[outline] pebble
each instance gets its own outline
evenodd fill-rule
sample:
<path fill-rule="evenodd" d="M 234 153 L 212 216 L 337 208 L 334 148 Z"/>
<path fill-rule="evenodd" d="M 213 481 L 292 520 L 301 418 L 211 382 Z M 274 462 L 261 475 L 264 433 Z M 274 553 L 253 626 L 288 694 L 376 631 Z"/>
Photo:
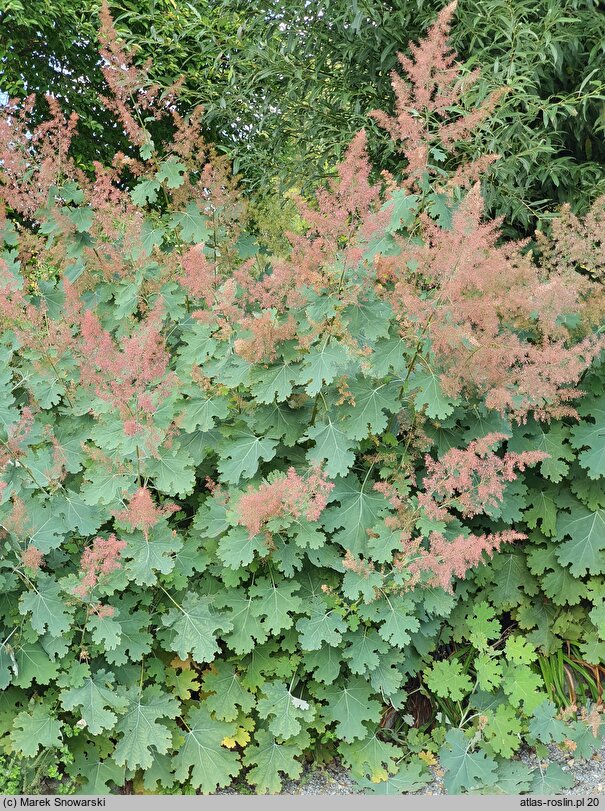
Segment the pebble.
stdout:
<path fill-rule="evenodd" d="M 305 765 L 302 776 L 297 780 L 285 780 L 281 793 L 285 795 L 322 795 L 326 796 L 343 795 L 358 793 L 355 782 L 344 766 L 336 761 L 326 766 L 317 767 L 312 764 Z M 558 763 L 567 773 L 571 773 L 575 780 L 575 786 L 560 793 L 564 796 L 592 796 L 605 793 L 605 740 L 600 751 L 589 760 L 568 759 L 566 754 L 553 745 L 549 746 L 549 762 L 542 762 L 543 769 L 551 762 Z M 439 770 L 432 768 L 434 780 L 416 794 L 421 795 L 442 795 L 446 794 L 442 779 L 437 774 Z M 523 751 L 518 758 L 531 767 L 538 767 L 538 758 L 529 751 Z M 238 794 L 237 790 L 230 788 L 220 793 Z"/>

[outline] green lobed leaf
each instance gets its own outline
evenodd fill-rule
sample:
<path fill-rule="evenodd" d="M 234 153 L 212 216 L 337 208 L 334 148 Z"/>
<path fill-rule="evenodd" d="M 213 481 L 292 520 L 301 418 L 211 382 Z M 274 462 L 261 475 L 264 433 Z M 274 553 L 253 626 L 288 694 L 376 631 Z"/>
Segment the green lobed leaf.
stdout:
<path fill-rule="evenodd" d="M 264 616 L 262 627 L 268 634 L 277 634 L 282 631 L 291 628 L 294 622 L 293 616 L 301 611 L 303 601 L 294 593 L 300 589 L 299 583 L 265 578 L 259 578 L 249 590 L 249 594 L 254 600 L 252 611 L 255 616 Z"/>
<path fill-rule="evenodd" d="M 113 601 L 117 608 L 116 622 L 120 625 L 119 641 L 116 647 L 105 651 L 104 655 L 109 664 L 122 665 L 129 661 L 137 662 L 150 652 L 153 639 L 149 629 L 151 619 L 147 610 L 141 610 L 136 608 L 139 599 L 136 595 L 126 595 L 120 599 Z"/>
<path fill-rule="evenodd" d="M 572 774 L 566 773 L 557 763 L 549 763 L 545 770 L 541 767 L 535 772 L 531 787 L 531 793 L 535 794 L 544 795 L 558 794 L 564 789 L 568 789 L 574 786 L 576 782 Z"/>
<path fill-rule="evenodd" d="M 474 789 L 492 785 L 496 776 L 496 762 L 482 751 L 473 751 L 472 743 L 460 729 L 450 729 L 445 736 L 445 742 L 439 753 L 441 765 L 445 770 L 444 782 L 446 790 L 449 794 L 457 794 Z"/>
<path fill-rule="evenodd" d="M 365 680 L 358 677 L 353 677 L 341 685 L 319 687 L 316 691 L 316 697 L 324 703 L 320 709 L 323 719 L 328 723 L 336 723 L 336 731 L 338 738 L 347 742 L 352 742 L 357 739 L 364 739 L 367 734 L 366 722 L 379 723 L 382 711 L 382 706 L 380 702 L 371 698 L 375 693 Z"/>
<path fill-rule="evenodd" d="M 205 704 L 209 711 L 217 718 L 224 721 L 233 721 L 237 719 L 240 712 L 248 714 L 255 705 L 255 696 L 242 686 L 239 675 L 234 666 L 222 661 L 217 661 L 212 669 L 205 674 L 203 681 L 204 691 L 212 693 L 205 699 Z"/>
<path fill-rule="evenodd" d="M 215 720 L 204 707 L 196 707 L 190 711 L 187 721 L 187 731 L 184 742 L 177 754 L 174 762 L 176 779 L 180 782 L 190 781 L 192 786 L 200 789 L 203 794 L 213 793 L 217 788 L 229 785 L 240 769 L 240 762 L 236 753 L 228 750 L 221 745 L 223 740 L 234 733 L 234 725 L 223 721 Z"/>
<path fill-rule="evenodd" d="M 10 735 L 11 742 L 14 749 L 25 757 L 32 758 L 37 754 L 40 748 L 46 750 L 61 746 L 62 737 L 61 733 L 62 725 L 51 713 L 48 707 L 42 704 L 37 704 L 32 710 L 19 713 L 14 717 L 13 728 Z"/>
<path fill-rule="evenodd" d="M 157 579 L 157 573 L 167 574 L 174 569 L 174 554 L 182 548 L 182 542 L 178 535 L 173 535 L 166 523 L 164 522 L 152 528 L 149 538 L 145 537 L 144 533 L 137 530 L 131 533 L 122 533 L 122 538 L 127 544 L 126 548 L 122 554 L 126 562 L 124 567 L 129 578 L 138 585 L 153 585 Z"/>
<path fill-rule="evenodd" d="M 392 744 L 382 740 L 378 736 L 379 729 L 374 727 L 368 729 L 365 737 L 352 743 L 339 743 L 338 751 L 342 759 L 351 769 L 353 776 L 363 778 L 369 775 L 372 781 L 384 780 L 390 774 L 396 773 L 398 769 L 397 761 L 400 757 L 401 749 Z"/>
<path fill-rule="evenodd" d="M 170 227 L 179 229 L 180 236 L 183 241 L 194 244 L 205 243 L 211 234 L 207 218 L 202 213 L 195 202 L 189 202 L 183 211 L 172 214 L 169 222 Z"/>
<path fill-rule="evenodd" d="M 30 614 L 30 621 L 32 626 L 39 634 L 43 634 L 47 628 L 51 636 L 61 636 L 68 630 L 73 609 L 68 608 L 59 583 L 52 576 L 41 572 L 29 591 L 23 593 L 19 601 L 19 609 L 21 614 L 25 615 Z"/>
<path fill-rule="evenodd" d="M 283 682 L 273 681 L 265 684 L 262 688 L 263 696 L 257 701 L 257 711 L 260 717 L 268 720 L 269 730 L 278 738 L 286 740 L 299 734 L 302 730 L 301 721 L 309 721 L 313 719 L 315 712 L 313 707 L 306 701 L 293 695 L 289 688 Z"/>
<path fill-rule="evenodd" d="M 577 502 L 571 509 L 570 513 L 561 513 L 557 521 L 557 537 L 561 542 L 556 553 L 562 565 L 569 565 L 571 573 L 577 577 L 589 572 L 596 575 L 605 571 L 605 510 L 599 509 L 592 512 Z M 570 540 L 562 540 L 568 536 Z"/>
<path fill-rule="evenodd" d="M 160 167 L 156 173 L 156 179 L 161 182 L 164 182 L 169 189 L 175 189 L 181 186 L 184 181 L 183 175 L 186 170 L 186 166 L 182 163 L 174 156 L 170 156 L 169 158 L 161 163 Z"/>
<path fill-rule="evenodd" d="M 417 760 L 411 762 L 402 763 L 394 774 L 388 775 L 386 779 L 375 783 L 365 778 L 357 781 L 364 794 L 387 795 L 415 794 L 431 781 L 431 775 L 423 764 Z"/>
<path fill-rule="evenodd" d="M 403 649 L 409 644 L 412 632 L 418 630 L 420 624 L 416 614 L 414 604 L 409 597 L 394 596 L 384 597 L 368 605 L 361 606 L 359 612 L 362 617 L 380 623 L 378 630 L 381 637 L 391 644 Z"/>
<path fill-rule="evenodd" d="M 416 390 L 414 401 L 416 408 L 420 409 L 426 406 L 426 413 L 430 418 L 443 419 L 453 412 L 456 400 L 445 395 L 442 390 L 438 374 L 428 367 L 421 369 L 417 369 L 409 376 L 408 387 L 411 391 Z"/>
<path fill-rule="evenodd" d="M 169 495 L 178 495 L 185 497 L 193 491 L 195 484 L 195 478 L 194 461 L 184 448 L 175 444 L 170 448 L 160 448 L 157 455 L 145 461 L 143 467 L 145 475 L 153 479 L 156 489 Z"/>
<path fill-rule="evenodd" d="M 38 641 L 33 642 L 23 641 L 16 648 L 14 656 L 17 666 L 16 673 L 12 680 L 12 684 L 19 687 L 29 687 L 34 680 L 41 685 L 47 685 L 57 676 L 58 666 Z"/>
<path fill-rule="evenodd" d="M 540 689 L 543 685 L 543 680 L 526 665 L 508 663 L 503 669 L 502 687 L 513 707 L 519 707 L 522 702 L 524 711 L 528 714 L 541 704 L 545 697 L 544 692 Z"/>
<path fill-rule="evenodd" d="M 109 783 L 118 788 L 124 785 L 126 770 L 124 766 L 118 766 L 111 757 L 101 758 L 96 748 L 76 759 L 77 774 L 83 777 L 83 782 L 79 788 L 78 793 L 90 795 L 104 795 L 112 793 Z"/>
<path fill-rule="evenodd" d="M 91 632 L 92 641 L 103 648 L 106 652 L 117 648 L 120 643 L 121 637 L 121 625 L 114 616 L 106 616 L 94 614 L 89 618 L 88 627 Z"/>
<path fill-rule="evenodd" d="M 179 711 L 178 704 L 174 698 L 162 692 L 158 685 L 147 687 L 142 690 L 137 685 L 130 688 L 127 695 L 127 713 L 119 720 L 115 731 L 121 735 L 113 754 L 113 758 L 118 766 L 125 765 L 133 770 L 139 767 L 143 769 L 150 768 L 153 762 L 152 748 L 161 753 L 168 753 L 172 738 L 167 727 L 162 723 L 163 719 L 176 717 Z"/>
<path fill-rule="evenodd" d="M 222 443 L 221 452 L 221 457 L 218 467 L 222 479 L 228 483 L 237 484 L 242 477 L 251 478 L 256 474 L 261 460 L 269 461 L 275 457 L 277 441 L 273 439 L 261 438 L 250 432 L 241 430 L 232 432 L 227 440 Z"/>
<path fill-rule="evenodd" d="M 507 704 L 500 704 L 496 709 L 487 711 L 487 723 L 484 729 L 484 736 L 491 750 L 508 759 L 518 750 L 521 745 L 522 724 L 515 709 Z"/>
<path fill-rule="evenodd" d="M 160 188 L 160 183 L 156 180 L 142 180 L 134 187 L 131 193 L 131 197 L 134 204 L 142 207 L 149 203 L 153 203 L 157 200 L 158 192 Z"/>
<path fill-rule="evenodd" d="M 355 444 L 341 428 L 326 414 L 326 420 L 318 422 L 308 428 L 301 441 L 309 439 L 315 443 L 307 452 L 307 458 L 311 465 L 323 467 L 329 478 L 342 477 L 346 476 L 355 460 Z"/>
<path fill-rule="evenodd" d="M 595 479 L 605 476 L 605 394 L 597 398 L 589 398 L 583 401 L 579 409 L 580 414 L 585 418 L 579 424 L 571 429 L 571 444 L 578 450 L 585 448 L 578 456 L 578 463 L 587 470 L 590 478 Z M 595 421 L 590 423 L 587 418 Z"/>
<path fill-rule="evenodd" d="M 282 774 L 294 780 L 302 774 L 302 765 L 298 759 L 303 753 L 303 748 L 307 742 L 301 735 L 279 743 L 274 736 L 266 730 L 260 729 L 255 735 L 255 746 L 247 746 L 243 761 L 245 765 L 252 767 L 247 774 L 247 781 L 256 787 L 258 793 L 267 794 L 280 793 L 283 782 Z"/>
<path fill-rule="evenodd" d="M 346 626 L 342 619 L 335 611 L 331 610 L 321 598 L 314 598 L 305 608 L 305 612 L 308 616 L 298 620 L 295 627 L 300 633 L 299 642 L 303 651 L 319 650 L 324 643 L 334 646 L 339 645 Z"/>
<path fill-rule="evenodd" d="M 226 399 L 222 397 L 205 396 L 205 397 L 194 396 L 188 398 L 184 403 L 178 419 L 180 424 L 185 431 L 192 432 L 199 428 L 202 431 L 209 431 L 214 425 L 216 419 L 221 420 L 227 417 L 228 413 L 228 403 Z"/>
<path fill-rule="evenodd" d="M 346 348 L 341 344 L 327 340 L 321 348 L 317 346 L 312 347 L 305 359 L 296 382 L 300 384 L 306 384 L 306 392 L 314 398 L 321 390 L 324 385 L 329 385 L 343 370 L 349 361 L 349 354 Z"/>
<path fill-rule="evenodd" d="M 549 454 L 547 458 L 540 463 L 539 468 L 542 475 L 554 482 L 560 482 L 569 470 L 569 463 L 576 457 L 569 443 L 571 433 L 567 427 L 558 423 L 546 424 L 530 419 L 526 424 L 516 427 L 513 434 L 513 438 L 509 441 L 509 447 L 511 451 L 519 452 L 537 450 Z"/>
<path fill-rule="evenodd" d="M 290 363 L 285 360 L 281 363 L 272 365 L 266 368 L 257 368 L 252 371 L 250 377 L 250 383 L 251 391 L 257 402 L 267 404 L 285 401 L 291 394 L 295 383 L 300 377 L 300 364 Z"/>
<path fill-rule="evenodd" d="M 121 713 L 127 709 L 127 702 L 125 698 L 113 689 L 114 675 L 101 669 L 87 677 L 81 686 L 62 691 L 61 696 L 62 707 L 67 710 L 73 710 L 77 707 L 81 707 L 81 716 L 91 734 L 96 735 L 113 728 L 117 720 L 116 712 Z"/>
<path fill-rule="evenodd" d="M 557 718 L 557 710 L 554 704 L 550 700 L 546 700 L 535 708 L 529 723 L 529 732 L 532 737 L 543 743 L 558 743 L 564 740 L 566 736 L 566 728 L 564 722 Z"/>
<path fill-rule="evenodd" d="M 367 530 L 371 529 L 377 525 L 382 515 L 387 511 L 389 506 L 384 496 L 372 489 L 372 484 L 368 481 L 360 483 L 356 476 L 352 474 L 342 480 L 338 480 L 331 494 L 331 500 L 339 502 L 339 506 L 328 507 L 322 515 L 320 519 L 324 528 L 329 531 L 341 530 L 335 534 L 334 538 L 343 548 L 347 549 L 353 554 L 365 554 L 370 542 Z"/>
<path fill-rule="evenodd" d="M 451 659 L 434 663 L 429 669 L 424 671 L 424 678 L 428 688 L 433 694 L 446 698 L 450 698 L 455 701 L 460 701 L 472 690 L 472 684 L 471 679 L 463 672 L 461 663 L 455 659 Z"/>
<path fill-rule="evenodd" d="M 388 648 L 387 644 L 374 629 L 363 626 L 354 631 L 348 631 L 343 639 L 347 645 L 342 655 L 348 662 L 348 666 L 353 674 L 363 674 L 376 669 L 380 662 L 379 653 L 385 653 Z"/>
<path fill-rule="evenodd" d="M 348 389 L 352 398 L 352 404 L 347 406 L 344 417 L 344 431 L 349 438 L 360 440 L 365 438 L 370 434 L 379 434 L 386 428 L 389 415 L 397 412 L 401 406 L 398 384 L 392 383 L 378 384 L 366 379 L 358 379 L 348 383 Z"/>
<path fill-rule="evenodd" d="M 241 655 L 249 653 L 259 644 L 263 643 L 267 638 L 267 633 L 261 621 L 254 611 L 254 600 L 242 589 L 232 589 L 223 594 L 217 594 L 214 598 L 214 604 L 218 609 L 227 609 L 229 622 L 232 626 L 230 630 L 222 635 L 228 645 L 236 654 Z"/>
<path fill-rule="evenodd" d="M 217 643 L 217 631 L 230 631 L 233 627 L 231 622 L 224 614 L 220 615 L 213 610 L 211 600 L 189 591 L 183 599 L 181 604 L 177 604 L 161 617 L 163 625 L 170 629 L 167 642 L 169 650 L 175 651 L 182 660 L 186 659 L 189 654 L 193 655 L 195 661 L 200 663 L 211 662 L 220 649 Z"/>

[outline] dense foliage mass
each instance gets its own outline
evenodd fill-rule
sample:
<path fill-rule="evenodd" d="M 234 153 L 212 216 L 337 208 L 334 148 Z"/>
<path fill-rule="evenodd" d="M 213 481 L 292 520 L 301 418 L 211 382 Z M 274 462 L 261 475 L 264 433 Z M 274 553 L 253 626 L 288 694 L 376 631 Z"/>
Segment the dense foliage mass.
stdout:
<path fill-rule="evenodd" d="M 494 156 L 464 162 L 464 143 L 497 103 L 493 97 L 461 116 L 460 69 L 447 45 L 450 5 L 393 80 L 396 114 L 374 113 L 398 155 L 402 179 L 385 172 L 374 182 L 363 130 L 354 137 L 336 177 L 309 202 L 295 201 L 301 227 L 284 235 L 289 250 L 274 256 L 249 224 L 245 200 L 221 159 L 199 134 L 200 110 L 183 119 L 173 97 L 150 87 L 119 43 L 106 9 L 103 14 L 103 105 L 127 135 L 133 152 L 85 174 L 70 155 L 77 124 L 50 98 L 52 118 L 31 130 L 32 101 L 10 103 L 0 125 L 2 214 L 0 341 L 6 361 L 0 376 L 0 498 L 1 544 L 0 738 L 5 753 L 38 775 L 45 755 L 58 751 L 69 790 L 103 794 L 132 781 L 133 790 L 211 793 L 240 776 L 258 792 L 279 792 L 284 776 L 298 777 L 304 757 L 340 757 L 365 791 L 414 792 L 430 779 L 429 765 L 439 759 L 448 792 L 553 792 L 569 786 L 569 778 L 555 763 L 534 773 L 513 757 L 524 742 L 538 748 L 556 742 L 583 759 L 598 749 L 603 735 L 596 691 L 603 654 L 605 543 L 602 339 L 603 199 L 581 221 L 568 209 L 535 248 L 500 240 L 500 222 L 485 220 L 478 181 Z M 165 118 L 171 120 L 172 140 L 161 144 L 150 133 Z M 573 679 L 569 689 L 555 677 L 557 656 Z M 435 153 L 452 156 L 451 172 L 435 170 Z"/>
<path fill-rule="evenodd" d="M 397 51 L 407 52 L 408 41 L 422 36 L 443 4 L 438 0 L 202 0 L 186 4 L 163 0 L 150 3 L 133 1 L 110 3 L 120 33 L 137 48 L 137 64 L 151 60 L 151 78 L 165 89 L 182 78 L 180 110 L 185 113 L 201 102 L 206 110 L 204 125 L 212 141 L 231 156 L 235 170 L 257 197 L 271 197 L 276 175 L 288 186 L 309 188 L 331 173 L 356 130 L 366 126 L 375 166 L 396 171 L 399 164 L 382 132 L 366 120 L 372 108 L 388 109 L 391 100 L 390 73 L 397 64 Z M 511 230 L 528 233 L 560 202 L 568 201 L 583 212 L 604 189 L 603 108 L 605 90 L 602 69 L 605 16 L 594 0 L 460 0 L 452 30 L 454 45 L 467 62 L 466 73 L 479 66 L 482 75 L 470 97 L 461 97 L 464 110 L 500 86 L 510 89 L 490 119 L 490 128 L 474 131 L 464 150 L 474 158 L 487 150 L 503 156 L 486 179 L 488 211 L 504 216 Z M 13 95 L 40 94 L 34 112 L 38 121 L 48 116 L 43 94 L 52 92 L 80 115 L 80 125 L 73 152 L 84 167 L 94 159 L 109 161 L 117 149 L 128 151 L 130 146 L 98 100 L 103 84 L 95 40 L 100 0 L 5 0 L 0 13 L 0 90 Z"/>

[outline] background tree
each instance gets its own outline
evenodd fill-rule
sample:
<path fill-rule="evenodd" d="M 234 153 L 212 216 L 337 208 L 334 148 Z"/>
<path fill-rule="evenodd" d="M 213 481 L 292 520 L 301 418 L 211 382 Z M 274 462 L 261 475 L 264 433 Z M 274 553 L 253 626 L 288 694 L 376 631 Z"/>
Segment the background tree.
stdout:
<path fill-rule="evenodd" d="M 205 126 L 211 139 L 233 159 L 234 168 L 260 196 L 266 195 L 276 176 L 282 186 L 312 187 L 332 172 L 352 134 L 368 123 L 367 112 L 391 105 L 390 73 L 397 63 L 397 53 L 422 34 L 443 4 L 438 0 L 319 0 L 198 0 L 184 5 L 168 0 L 134 0 L 109 4 L 122 37 L 137 48 L 139 64 L 151 58 L 150 77 L 166 89 L 183 74 L 182 108 L 203 104 L 206 110 Z M 600 68 L 604 48 L 605 18 L 600 4 L 587 0 L 460 0 L 451 38 L 469 70 L 480 65 L 483 75 L 468 103 L 473 104 L 504 83 L 511 89 L 486 131 L 478 133 L 468 148 L 470 158 L 489 151 L 502 155 L 485 189 L 489 211 L 503 215 L 513 229 L 527 231 L 547 212 L 565 200 L 581 211 L 605 186 L 605 149 L 602 138 L 605 84 Z M 11 95 L 51 91 L 61 97 L 65 109 L 75 109 L 82 120 L 75 148 L 84 164 L 127 145 L 118 129 L 111 135 L 111 123 L 95 98 L 101 82 L 97 50 L 98 0 L 55 2 L 4 0 L 0 54 L 0 89 Z M 370 125 L 369 144 L 375 162 L 396 172 L 399 164 L 387 139 Z M 45 116 L 44 102 L 39 103 L 38 116 Z"/>

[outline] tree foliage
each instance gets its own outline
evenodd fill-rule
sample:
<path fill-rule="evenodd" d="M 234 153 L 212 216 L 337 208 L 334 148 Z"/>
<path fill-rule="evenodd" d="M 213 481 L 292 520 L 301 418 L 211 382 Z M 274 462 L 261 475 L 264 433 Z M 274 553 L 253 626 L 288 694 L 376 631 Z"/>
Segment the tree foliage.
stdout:
<path fill-rule="evenodd" d="M 241 171 L 247 184 L 263 197 L 277 175 L 287 186 L 313 186 L 326 175 L 332 175 L 353 134 L 364 125 L 372 108 L 388 109 L 392 103 L 390 73 L 397 65 L 397 52 L 409 53 L 408 43 L 424 33 L 441 7 L 441 2 L 418 0 L 325 0 L 312 4 L 299 0 L 201 0 L 185 5 L 163 0 L 150 5 L 138 2 L 110 4 L 119 31 L 136 50 L 139 66 L 151 59 L 150 79 L 166 90 L 182 77 L 181 112 L 202 104 L 206 110 L 204 125 L 212 140 L 232 158 L 236 173 Z M 489 151 L 503 156 L 485 182 L 488 210 L 504 216 L 514 230 L 530 232 L 536 222 L 547 218 L 556 204 L 566 201 L 581 210 L 603 190 L 602 116 L 604 88 L 600 70 L 604 25 L 602 12 L 592 0 L 514 0 L 460 0 L 452 31 L 452 41 L 466 63 L 467 75 L 479 65 L 483 74 L 473 93 L 461 101 L 466 108 L 499 87 L 509 87 L 487 129 L 475 131 L 464 150 L 472 158 Z M 76 110 L 81 118 L 75 153 L 86 166 L 95 157 L 107 162 L 118 148 L 128 150 L 128 141 L 97 100 L 103 85 L 96 44 L 98 0 L 62 3 L 10 0 L 2 13 L 3 41 L 0 53 L 0 89 L 10 95 L 38 92 L 37 120 L 48 114 L 41 96 L 52 91 L 68 110 Z M 368 139 L 377 166 L 401 172 L 392 144 L 371 126 Z M 438 169 L 450 169 L 437 149 L 432 157 Z"/>

